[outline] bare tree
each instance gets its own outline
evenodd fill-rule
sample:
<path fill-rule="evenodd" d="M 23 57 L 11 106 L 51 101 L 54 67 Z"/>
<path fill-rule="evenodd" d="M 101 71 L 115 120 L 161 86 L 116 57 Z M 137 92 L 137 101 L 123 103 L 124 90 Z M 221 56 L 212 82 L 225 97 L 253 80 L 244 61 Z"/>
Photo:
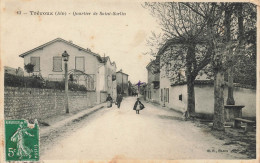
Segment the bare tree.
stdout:
<path fill-rule="evenodd" d="M 187 88 L 188 100 L 187 111 L 191 114 L 195 113 L 195 100 L 194 83 L 196 78 L 199 73 L 204 67 L 210 63 L 211 55 L 212 48 L 205 48 L 210 45 L 207 40 L 207 26 L 210 20 L 209 18 L 214 10 L 214 5 L 213 7 L 208 3 L 176 3 L 172 2 L 166 3 L 161 3 L 156 2 L 152 3 L 145 3 L 144 7 L 149 9 L 152 15 L 158 18 L 160 24 L 164 33 L 163 35 L 158 35 L 160 36 L 153 34 L 153 38 L 148 41 L 148 44 L 151 46 L 158 45 L 163 48 L 160 48 L 158 54 L 165 54 L 161 56 L 161 66 L 164 67 L 164 66 L 168 67 L 166 71 L 172 71 L 167 75 L 174 80 L 178 75 L 180 69 L 185 69 L 186 79 L 188 90 Z M 154 55 L 156 54 L 151 49 L 151 53 Z"/>
<path fill-rule="evenodd" d="M 224 80 L 224 73 L 228 70 L 229 77 L 228 81 L 229 93 L 228 104 L 234 104 L 233 91 L 233 67 L 240 57 L 245 55 L 248 53 L 245 42 L 248 42 L 249 38 L 244 38 L 246 37 L 244 29 L 246 28 L 243 23 L 243 19 L 248 17 L 248 12 L 253 9 L 255 12 L 255 7 L 247 4 L 231 3 L 167 3 L 145 3 L 144 7 L 149 9 L 152 15 L 157 18 L 164 34 L 160 35 L 153 34 L 153 39 L 150 40 L 149 45 L 154 46 L 159 44 L 161 48 L 157 54 L 164 54 L 161 58 L 163 63 L 162 66 L 169 65 L 173 68 L 168 70 L 174 70 L 169 76 L 175 79 L 180 68 L 186 68 L 186 80 L 188 88 L 188 103 L 187 110 L 191 113 L 195 112 L 195 105 L 194 82 L 196 77 L 201 70 L 209 68 L 209 71 L 213 73 L 214 79 L 214 123 L 213 128 L 217 130 L 224 130 L 224 102 L 223 93 L 226 82 Z M 251 20 L 250 25 L 255 24 L 255 20 Z M 151 50 L 151 54 L 155 55 L 156 53 Z M 173 60 L 175 62 L 168 63 Z M 242 6 L 248 6 L 246 8 Z M 241 12 L 243 13 L 241 17 Z"/>

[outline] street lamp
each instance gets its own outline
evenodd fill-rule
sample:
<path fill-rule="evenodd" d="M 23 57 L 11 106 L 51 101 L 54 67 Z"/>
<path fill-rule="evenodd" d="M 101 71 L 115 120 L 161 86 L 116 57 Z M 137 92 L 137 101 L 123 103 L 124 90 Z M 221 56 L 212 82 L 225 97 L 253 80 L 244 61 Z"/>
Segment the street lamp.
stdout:
<path fill-rule="evenodd" d="M 68 98 L 68 67 L 67 63 L 69 59 L 69 55 L 65 50 L 64 53 L 62 55 L 63 61 L 64 59 L 65 74 L 65 105 L 66 113 L 69 113 Z"/>

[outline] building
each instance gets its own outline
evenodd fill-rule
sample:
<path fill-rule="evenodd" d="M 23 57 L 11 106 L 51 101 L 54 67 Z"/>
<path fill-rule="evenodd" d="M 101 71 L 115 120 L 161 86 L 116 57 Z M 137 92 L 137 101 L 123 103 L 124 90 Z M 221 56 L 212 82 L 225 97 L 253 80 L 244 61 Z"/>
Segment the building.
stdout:
<path fill-rule="evenodd" d="M 54 81 L 59 81 L 64 80 L 64 76 L 65 72 L 64 63 L 62 56 L 65 50 L 69 54 L 68 67 L 69 80 L 82 85 L 85 85 L 88 91 L 96 91 L 96 102 L 99 103 L 104 100 L 101 100 L 103 92 L 105 92 L 109 89 L 106 88 L 107 82 L 112 82 L 109 80 L 105 80 L 105 75 L 109 75 L 106 69 L 107 68 L 106 63 L 103 58 L 99 55 L 91 51 L 90 49 L 81 47 L 75 44 L 71 41 L 67 41 L 61 38 L 57 38 L 24 53 L 18 56 L 24 58 L 24 64 L 32 63 L 34 66 L 35 64 L 33 74 L 36 75 L 41 75 L 44 79 Z M 100 67 L 104 67 L 104 73 L 99 71 Z M 105 82 L 98 82 L 102 80 Z M 25 75 L 29 75 L 27 72 Z M 114 67 L 113 70 L 115 72 Z"/>
<path fill-rule="evenodd" d="M 120 93 L 124 95 L 122 96 L 128 96 L 128 77 L 129 75 L 125 73 L 123 73 L 122 68 L 120 71 L 116 72 L 116 76 L 117 88 L 117 93 Z"/>
<path fill-rule="evenodd" d="M 146 87 L 145 95 L 145 99 L 148 101 L 154 102 L 156 103 L 160 103 L 160 99 L 159 97 L 160 91 L 159 93 L 160 87 L 160 75 L 159 60 L 154 60 L 150 62 L 146 67 L 148 74 L 148 79 Z"/>
<path fill-rule="evenodd" d="M 167 62 L 163 59 L 163 55 L 167 55 L 172 52 L 172 48 L 180 48 L 177 46 L 170 47 L 164 46 L 158 51 L 157 58 L 160 63 L 160 76 L 159 80 L 160 84 L 159 99 L 159 103 L 163 106 L 182 112 L 187 111 L 187 101 L 188 97 L 187 92 L 187 87 L 185 73 L 185 69 L 180 69 L 172 73 L 169 68 L 173 62 L 179 62 L 175 60 L 167 61 Z M 207 78 L 207 75 L 200 73 L 196 78 L 194 85 L 195 97 L 195 109 L 196 113 L 209 114 L 214 114 L 214 85 L 213 80 Z M 234 97 L 237 105 L 242 105 L 246 106 L 242 110 L 242 115 L 245 117 L 255 117 L 256 113 L 256 90 L 252 89 L 246 88 L 238 84 L 233 84 L 235 85 L 234 92 Z M 224 99 L 227 100 L 227 91 L 228 93 L 227 87 L 225 87 L 224 94 Z M 152 75 L 148 72 L 148 78 L 149 74 L 152 79 Z"/>
<path fill-rule="evenodd" d="M 102 63 L 99 68 L 98 71 L 100 78 L 98 81 L 99 82 L 100 92 L 100 102 L 104 102 L 106 100 L 107 94 L 110 94 L 113 99 L 115 100 L 117 96 L 117 92 L 116 71 L 116 64 L 115 62 L 111 62 L 110 58 L 108 56 L 106 57 L 102 57 Z"/>

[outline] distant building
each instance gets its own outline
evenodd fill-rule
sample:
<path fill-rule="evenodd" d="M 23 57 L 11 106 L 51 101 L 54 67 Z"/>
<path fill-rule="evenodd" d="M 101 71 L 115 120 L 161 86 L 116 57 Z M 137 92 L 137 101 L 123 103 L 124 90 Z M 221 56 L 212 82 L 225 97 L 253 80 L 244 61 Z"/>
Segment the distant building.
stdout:
<path fill-rule="evenodd" d="M 129 75 L 125 73 L 122 72 L 122 69 L 116 73 L 117 90 L 117 93 L 120 93 L 124 95 L 124 96 L 128 96 L 128 77 Z"/>
<path fill-rule="evenodd" d="M 6 73 L 19 76 L 23 76 L 24 74 L 24 72 L 22 68 L 18 67 L 17 69 L 15 68 L 10 67 L 8 66 L 4 66 L 5 73 Z"/>
<path fill-rule="evenodd" d="M 159 62 L 158 60 L 154 60 L 150 62 L 146 67 L 148 74 L 148 81 L 146 86 L 145 97 L 147 101 L 149 101 L 159 103 L 160 101 L 159 97 L 160 91 L 159 93 L 160 87 L 160 75 L 159 66 Z"/>
<path fill-rule="evenodd" d="M 107 94 L 110 94 L 113 99 L 116 99 L 117 95 L 117 90 L 116 73 L 116 64 L 115 62 L 111 62 L 110 58 L 108 56 L 106 57 L 102 57 L 102 65 L 100 65 L 98 72 L 100 77 L 98 81 L 100 89 L 101 95 L 100 93 L 101 99 L 100 97 L 100 102 L 104 102 L 106 99 Z"/>

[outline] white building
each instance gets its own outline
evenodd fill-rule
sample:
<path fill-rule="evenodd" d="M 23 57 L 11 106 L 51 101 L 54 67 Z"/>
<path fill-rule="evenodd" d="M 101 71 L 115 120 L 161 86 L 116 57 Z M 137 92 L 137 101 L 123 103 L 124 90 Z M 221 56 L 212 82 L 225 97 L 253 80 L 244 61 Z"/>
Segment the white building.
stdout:
<path fill-rule="evenodd" d="M 188 102 L 187 87 L 185 73 L 185 69 L 180 69 L 174 72 L 179 72 L 178 75 L 174 74 L 167 70 L 169 65 L 170 67 L 173 62 L 176 62 L 176 60 L 172 60 L 167 64 L 163 63 L 162 56 L 171 53 L 172 48 L 180 48 L 177 46 L 172 47 L 168 46 L 163 46 L 159 51 L 157 56 L 160 61 L 160 91 L 159 96 L 161 105 L 183 112 L 187 110 L 187 100 Z M 196 78 L 194 85 L 195 97 L 195 109 L 196 113 L 210 114 L 214 114 L 214 85 L 213 80 L 209 80 L 205 74 L 200 73 Z M 240 84 L 235 84 L 234 93 L 234 97 L 237 105 L 243 105 L 245 106 L 242 111 L 242 115 L 246 117 L 255 117 L 256 113 L 256 90 L 252 89 L 244 88 L 238 85 Z M 226 86 L 224 92 L 224 98 L 226 102 L 227 96 L 228 91 Z M 173 79 L 173 75 L 175 78 Z"/>
<path fill-rule="evenodd" d="M 102 66 L 101 64 L 98 71 L 99 73 L 100 79 L 98 80 L 99 84 L 100 92 L 100 99 L 102 102 L 105 101 L 107 94 L 110 94 L 113 100 L 115 100 L 117 96 L 117 92 L 116 71 L 116 66 L 115 62 L 111 62 L 110 58 L 108 57 L 102 57 Z"/>
<path fill-rule="evenodd" d="M 81 47 L 69 41 L 59 38 L 57 38 L 24 53 L 18 56 L 24 58 L 24 65 L 30 63 L 35 64 L 33 74 L 36 75 L 41 75 L 44 79 L 53 81 L 60 81 L 64 79 L 65 70 L 64 69 L 64 62 L 61 54 L 65 51 L 69 54 L 68 67 L 69 79 L 73 79 L 73 81 L 86 86 L 87 90 L 92 91 L 96 91 L 97 95 L 96 101 L 97 103 L 101 102 L 101 91 L 108 91 L 106 86 L 111 84 L 110 81 L 104 79 L 107 74 L 107 67 L 105 62 L 103 58 L 99 55 L 91 51 L 90 49 Z M 104 72 L 99 68 L 104 67 Z M 25 72 L 25 75 L 29 75 L 29 74 Z M 114 69 L 116 68 L 114 65 L 113 71 Z M 104 82 L 98 82 L 102 80 Z"/>

